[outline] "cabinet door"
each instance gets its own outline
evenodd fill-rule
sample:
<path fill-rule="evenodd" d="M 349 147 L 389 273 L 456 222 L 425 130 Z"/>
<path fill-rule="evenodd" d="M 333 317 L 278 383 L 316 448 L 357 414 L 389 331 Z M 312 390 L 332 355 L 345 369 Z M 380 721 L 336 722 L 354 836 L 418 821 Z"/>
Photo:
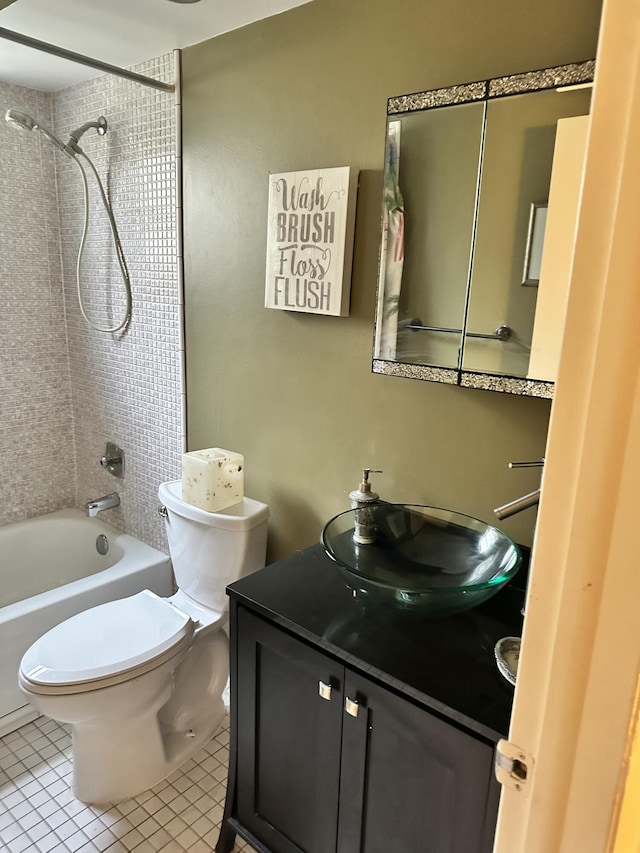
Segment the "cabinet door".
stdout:
<path fill-rule="evenodd" d="M 310 853 L 335 853 L 339 786 L 343 667 L 324 655 L 240 607 L 238 612 L 237 741 L 238 784 L 237 789 L 237 815 L 240 822 L 275 853 L 289 853 L 300 850 Z M 331 690 L 323 689 L 326 699 L 319 693 L 320 682 Z"/>
<path fill-rule="evenodd" d="M 426 711 L 347 670 L 344 700 L 353 714 L 344 715 L 338 853 L 389 853 L 396 850 L 405 853 L 483 853 L 491 850 L 497 812 L 497 784 L 493 778 L 493 748 Z M 356 700 L 357 708 L 348 703 Z"/>

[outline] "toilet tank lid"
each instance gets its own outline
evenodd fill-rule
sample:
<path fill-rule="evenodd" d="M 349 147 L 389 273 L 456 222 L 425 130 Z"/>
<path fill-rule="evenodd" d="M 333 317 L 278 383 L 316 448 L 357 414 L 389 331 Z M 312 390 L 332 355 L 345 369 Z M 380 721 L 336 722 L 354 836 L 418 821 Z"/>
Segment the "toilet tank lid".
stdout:
<path fill-rule="evenodd" d="M 248 530 L 266 521 L 269 517 L 269 505 L 245 496 L 242 501 L 215 512 L 209 512 L 186 502 L 182 498 L 182 480 L 160 483 L 158 494 L 160 500 L 165 507 L 180 516 L 218 529 L 235 530 Z"/>
<path fill-rule="evenodd" d="M 86 683 L 136 669 L 185 643 L 189 643 L 193 636 L 195 625 L 192 619 L 169 602 L 147 589 L 130 597 L 102 604 L 75 615 L 49 630 L 28 649 L 21 661 L 20 674 L 31 684 L 51 687 Z"/>

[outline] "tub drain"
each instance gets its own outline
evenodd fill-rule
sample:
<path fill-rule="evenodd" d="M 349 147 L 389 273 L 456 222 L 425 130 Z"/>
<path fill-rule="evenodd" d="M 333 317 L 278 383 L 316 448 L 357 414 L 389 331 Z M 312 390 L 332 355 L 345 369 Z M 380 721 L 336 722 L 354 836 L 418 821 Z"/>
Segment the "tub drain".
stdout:
<path fill-rule="evenodd" d="M 101 555 L 106 555 L 109 550 L 109 544 L 107 536 L 101 533 L 96 540 L 96 546 L 97 552 Z"/>

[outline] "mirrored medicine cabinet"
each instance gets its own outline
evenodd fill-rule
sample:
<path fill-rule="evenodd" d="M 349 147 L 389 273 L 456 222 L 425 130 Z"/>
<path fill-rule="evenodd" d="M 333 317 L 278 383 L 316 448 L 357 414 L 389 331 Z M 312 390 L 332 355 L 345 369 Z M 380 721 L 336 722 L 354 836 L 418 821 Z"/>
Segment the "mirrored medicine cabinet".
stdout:
<path fill-rule="evenodd" d="M 594 61 L 564 66 L 395 97 L 388 100 L 381 240 L 373 362 L 373 372 L 538 397 L 552 397 L 563 326 L 572 250 L 584 159 Z"/>

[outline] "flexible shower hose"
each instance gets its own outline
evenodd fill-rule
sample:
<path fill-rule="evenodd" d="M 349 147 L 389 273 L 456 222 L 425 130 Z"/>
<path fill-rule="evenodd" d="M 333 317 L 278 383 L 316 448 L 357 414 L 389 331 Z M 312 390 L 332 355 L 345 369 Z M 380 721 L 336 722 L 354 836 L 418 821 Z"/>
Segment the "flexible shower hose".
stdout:
<path fill-rule="evenodd" d="M 81 288 L 81 269 L 82 261 L 88 229 L 89 213 L 89 190 L 86 172 L 77 156 L 72 157 L 79 167 L 83 179 L 84 199 L 84 224 L 79 247 L 76 266 L 76 278 L 77 292 L 80 310 L 86 322 L 95 330 L 100 332 L 113 333 L 123 330 L 129 322 L 131 317 L 132 299 L 130 278 L 125 263 L 124 254 L 113 214 L 99 175 L 92 161 L 82 150 L 76 152 L 86 160 L 93 172 L 97 182 L 105 210 L 109 221 L 112 239 L 119 267 L 125 290 L 125 312 L 122 320 L 116 325 L 109 327 L 100 326 L 91 320 L 87 314 L 84 307 Z"/>

